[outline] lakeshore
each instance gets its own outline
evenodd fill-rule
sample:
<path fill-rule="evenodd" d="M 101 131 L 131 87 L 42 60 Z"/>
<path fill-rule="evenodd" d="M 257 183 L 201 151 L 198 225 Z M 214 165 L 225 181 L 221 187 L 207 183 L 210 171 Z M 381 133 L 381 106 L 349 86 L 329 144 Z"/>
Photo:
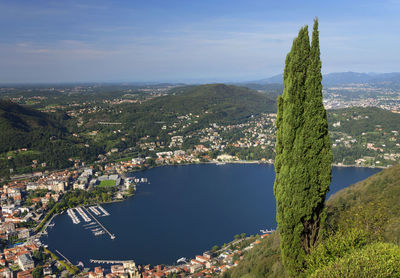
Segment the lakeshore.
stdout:
<path fill-rule="evenodd" d="M 177 259 L 183 257 L 192 258 L 215 245 L 221 245 L 232 240 L 234 234 L 257 234 L 262 229 L 275 229 L 275 202 L 272 191 L 274 177 L 272 165 L 253 163 L 242 164 L 236 163 L 221 165 L 207 163 L 182 166 L 156 167 L 150 170 L 133 173 L 138 178 L 147 177 L 151 184 L 138 184 L 135 198 L 129 198 L 123 202 L 104 204 L 104 208 L 112 215 L 101 219 L 104 225 L 112 230 L 118 238 L 111 240 L 105 236 L 93 237 L 78 225 L 73 225 L 70 219 L 65 215 L 58 216 L 55 220 L 56 225 L 49 232 L 49 237 L 44 240 L 50 247 L 61 251 L 76 264 L 79 259 L 92 266 L 88 259 L 132 259 L 141 264 L 174 264 Z M 346 186 L 363 179 L 380 170 L 376 169 L 334 167 L 334 173 L 330 194 Z M 59 242 L 59 237 L 64 237 L 65 241 Z M 74 250 L 79 247 L 79 254 Z M 73 243 L 65 246 L 68 241 Z"/>

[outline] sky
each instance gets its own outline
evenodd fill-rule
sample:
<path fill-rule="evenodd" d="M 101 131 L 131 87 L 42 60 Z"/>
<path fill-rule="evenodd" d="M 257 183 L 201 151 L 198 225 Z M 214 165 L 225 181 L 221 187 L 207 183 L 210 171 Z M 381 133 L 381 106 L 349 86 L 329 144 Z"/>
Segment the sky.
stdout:
<path fill-rule="evenodd" d="M 400 0 L 304 1 L 283 0 L 279 1 L 225 0 L 148 0 L 107 1 L 99 0 L 60 1 L 0 0 L 0 83 L 119 82 L 236 82 L 261 79 L 282 73 L 286 56 L 299 29 L 306 24 L 312 30 L 313 19 L 317 16 L 319 20 L 320 44 L 323 73 L 351 71 L 362 72 L 400 72 L 400 57 L 398 49 L 400 44 Z"/>

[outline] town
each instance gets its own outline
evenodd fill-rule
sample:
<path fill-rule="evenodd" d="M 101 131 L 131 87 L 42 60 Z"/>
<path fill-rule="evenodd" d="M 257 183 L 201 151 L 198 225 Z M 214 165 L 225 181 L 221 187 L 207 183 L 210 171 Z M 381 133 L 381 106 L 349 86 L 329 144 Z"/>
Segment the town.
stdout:
<path fill-rule="evenodd" d="M 139 131 L 141 135 L 132 142 L 131 123 L 124 119 L 133 104 L 141 106 L 168 95 L 178 85 L 157 88 L 121 89 L 121 97 L 108 97 L 95 100 L 75 101 L 58 104 L 46 103 L 53 97 L 32 96 L 9 99 L 22 104 L 39 105 L 44 112 L 53 113 L 60 110 L 65 112 L 74 125 L 73 140 L 77 140 L 84 150 L 98 142 L 108 141 L 104 152 L 96 153 L 92 160 L 75 156 L 67 157 L 69 168 L 51 168 L 47 157 L 34 158 L 41 151 L 25 147 L 5 152 L 1 161 L 10 166 L 7 170 L 8 177 L 2 179 L 0 236 L 3 250 L 0 262 L 0 272 L 3 277 L 29 277 L 39 272 L 46 277 L 70 276 L 87 277 L 205 277 L 217 276 L 238 264 L 244 253 L 268 238 L 269 232 L 261 232 L 261 236 L 238 235 L 234 241 L 221 247 L 216 247 L 192 259 L 180 258 L 176 265 L 136 265 L 134 259 L 126 261 L 110 261 L 96 260 L 100 265 L 91 270 L 71 263 L 61 252 L 43 244 L 39 239 L 54 225 L 52 221 L 55 216 L 65 212 L 71 219 L 71 224 L 84 225 L 95 236 L 119 237 L 109 227 L 105 227 L 98 218 L 109 215 L 100 204 L 121 201 L 134 195 L 138 184 L 150 182 L 143 178 L 134 177 L 136 172 L 164 165 L 180 165 L 202 163 L 274 163 L 275 151 L 276 112 L 253 114 L 241 121 L 223 121 L 211 120 L 214 112 L 209 109 L 183 113 L 172 112 L 164 119 L 146 123 L 145 129 Z M 351 101 L 342 99 L 338 88 L 332 88 L 325 102 L 327 108 L 342 108 L 328 111 L 330 133 L 334 157 L 334 166 L 388 167 L 400 160 L 400 128 L 397 119 L 399 107 L 397 92 L 386 93 L 390 97 L 367 99 L 363 102 L 367 108 L 351 107 Z M 71 89 L 43 89 L 46 93 L 55 91 L 72 93 L 79 92 L 94 92 L 96 88 L 82 86 Z M 393 121 L 381 122 L 380 114 Z M 111 267 L 101 265 L 105 263 L 112 264 Z M 0 90 L 14 91 L 9 88 Z"/>
<path fill-rule="evenodd" d="M 3 191 L 1 197 L 1 219 L 0 234 L 4 250 L 0 261 L 2 266 L 0 272 L 3 277 L 14 277 L 12 273 L 16 273 L 18 277 L 31 277 L 32 273 L 38 270 L 42 271 L 44 277 L 57 277 L 61 275 L 76 275 L 80 277 L 166 277 L 174 273 L 180 277 L 209 277 L 217 275 L 236 265 L 244 253 L 260 243 L 271 231 L 263 231 L 261 236 L 252 236 L 248 237 L 244 234 L 235 236 L 234 241 L 221 247 L 216 246 L 192 259 L 181 258 L 177 264 L 172 266 L 156 265 L 137 266 L 133 261 L 124 261 L 113 264 L 110 268 L 96 267 L 91 271 L 74 265 L 57 250 L 52 251 L 40 242 L 40 236 L 45 235 L 48 228 L 52 226 L 52 220 L 59 212 L 55 209 L 58 202 L 67 196 L 69 191 L 92 191 L 96 188 L 113 188 L 111 201 L 120 200 L 131 196 L 137 183 L 148 183 L 146 178 L 125 177 L 123 172 L 134 167 L 146 167 L 145 160 L 137 158 L 129 162 L 113 163 L 105 166 L 103 171 L 94 172 L 92 168 L 79 166 L 73 170 L 58 171 L 50 173 L 33 173 L 32 177 L 15 180 L 3 186 Z M 115 237 L 96 218 L 109 215 L 97 202 L 109 201 L 96 199 L 85 206 L 74 206 L 75 209 L 68 206 L 67 212 L 73 224 L 81 224 L 92 230 L 95 236 L 100 235 L 105 231 L 110 234 L 111 238 Z M 114 262 L 104 261 L 108 263 Z"/>

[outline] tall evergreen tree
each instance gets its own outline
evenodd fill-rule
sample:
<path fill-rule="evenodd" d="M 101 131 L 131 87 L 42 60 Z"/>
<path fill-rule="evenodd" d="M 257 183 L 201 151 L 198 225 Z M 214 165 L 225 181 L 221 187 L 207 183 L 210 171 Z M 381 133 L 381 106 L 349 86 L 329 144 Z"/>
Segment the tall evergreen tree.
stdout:
<path fill-rule="evenodd" d="M 324 218 L 324 202 L 331 178 L 331 168 L 332 156 L 328 132 L 327 117 L 322 101 L 322 83 L 321 66 L 318 33 L 318 21 L 315 19 L 311 48 L 309 40 L 307 26 L 300 29 L 298 36 L 293 42 L 291 50 L 287 55 L 284 73 L 284 88 L 283 95 L 278 98 L 276 157 L 275 166 L 276 177 L 274 187 L 274 191 L 277 203 L 277 216 L 278 228 L 281 238 L 281 252 L 284 265 L 291 276 L 298 276 L 304 267 L 304 259 L 314 245 L 319 233 L 321 222 Z"/>

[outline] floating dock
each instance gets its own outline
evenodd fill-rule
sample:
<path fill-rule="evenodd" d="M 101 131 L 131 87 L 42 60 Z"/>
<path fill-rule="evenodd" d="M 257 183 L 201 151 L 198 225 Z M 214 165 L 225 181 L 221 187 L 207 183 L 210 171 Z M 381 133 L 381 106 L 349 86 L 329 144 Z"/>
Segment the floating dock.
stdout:
<path fill-rule="evenodd" d="M 115 239 L 117 237 L 113 234 L 110 233 L 112 232 L 110 232 L 100 223 L 90 211 L 83 207 L 86 211 L 98 224 L 106 233 L 108 233 L 111 239 Z M 98 206 L 101 208 L 103 207 Z"/>
<path fill-rule="evenodd" d="M 100 210 L 103 212 L 103 216 L 109 216 L 110 214 L 101 206 L 99 205 L 97 206 L 99 209 Z"/>
<path fill-rule="evenodd" d="M 90 259 L 91 264 L 92 263 L 103 264 L 121 264 L 129 262 L 134 262 L 131 260 L 102 260 Z"/>
<path fill-rule="evenodd" d="M 100 213 L 97 209 L 96 207 L 89 207 L 89 208 L 94 214 L 98 216 L 99 214 L 100 216 Z"/>
<path fill-rule="evenodd" d="M 80 222 L 80 221 L 73 210 L 74 209 L 68 209 L 67 212 L 68 216 L 71 218 L 73 223 L 75 224 L 79 224 Z"/>
<path fill-rule="evenodd" d="M 81 207 L 77 207 L 76 209 L 77 211 L 84 220 L 86 222 L 91 222 L 91 220 L 87 215 L 82 209 Z"/>

